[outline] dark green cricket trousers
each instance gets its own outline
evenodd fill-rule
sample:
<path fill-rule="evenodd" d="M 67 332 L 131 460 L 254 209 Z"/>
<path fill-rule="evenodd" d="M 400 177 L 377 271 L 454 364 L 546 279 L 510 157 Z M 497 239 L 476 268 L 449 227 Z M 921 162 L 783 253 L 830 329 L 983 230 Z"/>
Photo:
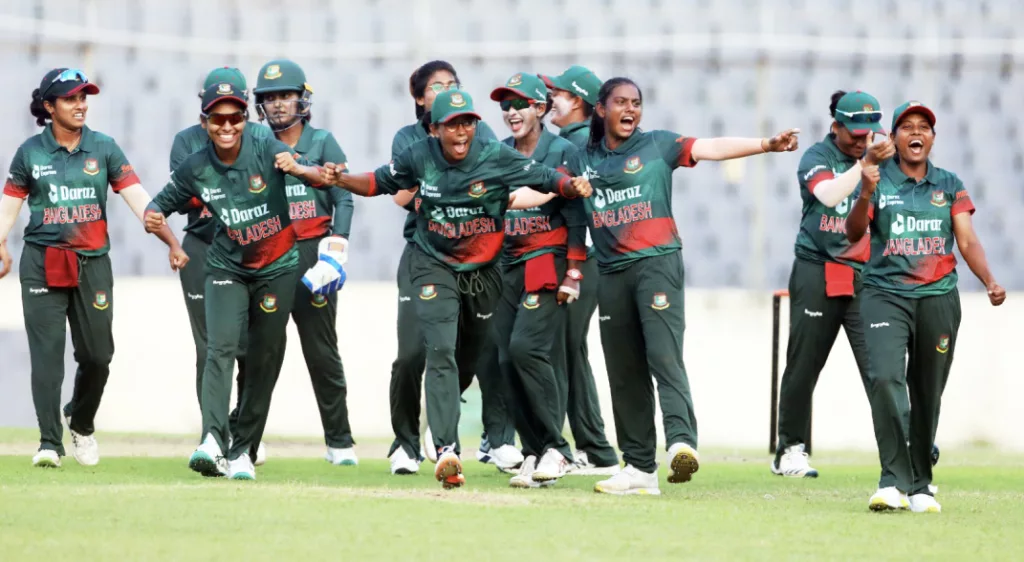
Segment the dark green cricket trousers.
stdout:
<path fill-rule="evenodd" d="M 78 365 L 72 398 L 63 411 L 71 418 L 71 428 L 79 434 L 90 435 L 95 432 L 94 422 L 109 375 L 109 367 L 114 351 L 112 332 L 113 294 L 113 277 L 109 256 L 79 257 L 79 285 L 73 288 L 49 288 L 46 282 L 45 263 L 46 247 L 25 243 L 20 262 L 20 276 L 24 317 L 30 352 L 32 396 L 40 432 L 40 449 L 54 450 L 61 456 L 65 455 L 61 417 L 61 390 L 64 377 L 64 353 L 67 330 L 65 326 L 70 325 L 75 360 Z"/>
<path fill-rule="evenodd" d="M 549 449 L 555 449 L 572 462 L 572 452 L 563 434 L 565 395 L 559 392 L 558 377 L 564 378 L 565 323 L 570 305 L 559 305 L 556 300 L 557 290 L 528 293 L 525 289 L 525 263 L 503 267 L 501 297 L 495 311 L 494 337 L 497 344 L 501 371 L 510 391 L 509 405 L 514 414 L 524 456 L 541 456 Z M 556 269 L 559 280 L 564 275 L 566 263 L 564 258 L 555 258 Z"/>
<path fill-rule="evenodd" d="M 932 481 L 931 451 L 938 424 L 942 394 L 951 368 L 961 316 L 961 305 L 957 288 L 941 295 L 918 298 L 909 298 L 868 286 L 861 294 L 861 316 L 866 326 L 866 341 L 870 350 L 868 376 L 872 416 L 881 467 L 880 488 L 893 486 L 907 494 L 932 494 L 927 487 Z M 901 422 L 909 414 L 909 431 Z M 909 390 L 909 407 L 905 399 Z"/>
<path fill-rule="evenodd" d="M 644 472 L 656 470 L 657 439 L 655 425 L 655 401 L 652 380 L 657 381 L 667 447 L 680 442 L 697 448 L 697 424 L 682 354 L 684 328 L 684 272 L 681 251 L 664 255 L 642 258 L 622 270 L 601 274 L 598 292 L 601 336 L 610 386 L 618 443 L 625 462 Z"/>

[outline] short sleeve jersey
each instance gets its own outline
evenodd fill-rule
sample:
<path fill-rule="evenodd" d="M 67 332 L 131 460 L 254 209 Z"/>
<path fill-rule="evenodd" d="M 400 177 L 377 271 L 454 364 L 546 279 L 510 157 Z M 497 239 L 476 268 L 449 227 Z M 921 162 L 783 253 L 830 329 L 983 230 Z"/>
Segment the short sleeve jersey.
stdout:
<path fill-rule="evenodd" d="M 958 278 L 954 253 L 953 216 L 962 213 L 973 213 L 975 208 L 969 195 L 961 181 L 955 174 L 929 164 L 925 177 L 919 182 L 905 175 L 894 161 L 891 160 L 882 167 L 881 179 L 872 198 L 872 205 L 869 211 L 871 255 L 865 271 L 864 285 L 892 292 L 908 298 L 918 298 L 944 294 L 956 288 Z"/>
<path fill-rule="evenodd" d="M 18 149 L 12 161 L 4 190 L 5 195 L 29 200 L 30 218 L 24 233 L 24 239 L 27 243 L 70 250 L 84 256 L 97 256 L 106 254 L 109 250 L 106 208 L 109 185 L 115 193 L 140 182 L 133 168 L 116 142 L 108 136 L 84 126 L 78 146 L 70 152 L 55 140 L 52 130 L 52 124 L 48 124 L 42 132 L 26 140 Z"/>
<path fill-rule="evenodd" d="M 586 216 L 580 199 L 567 199 L 556 197 L 541 206 L 523 210 L 509 210 L 505 216 L 504 223 L 505 238 L 501 262 L 505 265 L 519 264 L 537 256 L 550 253 L 576 260 L 586 259 L 585 250 Z M 556 169 L 566 167 L 569 158 L 578 150 L 568 141 L 544 129 L 530 158 L 534 162 Z M 501 142 L 514 148 L 514 138 L 508 137 Z"/>
<path fill-rule="evenodd" d="M 169 161 L 169 171 L 173 172 L 188 156 L 205 148 L 210 142 L 208 133 L 199 123 L 185 129 L 176 134 L 173 141 Z M 212 215 L 198 199 L 187 203 L 183 208 L 176 211 L 187 215 L 187 223 L 183 231 L 191 233 L 208 244 L 212 243 L 216 227 L 216 222 L 212 220 Z M 266 126 L 250 121 L 246 126 L 246 130 L 251 130 L 253 136 L 260 138 L 268 138 L 273 137 L 272 131 Z"/>
<path fill-rule="evenodd" d="M 392 145 L 391 158 L 393 160 L 406 149 L 413 144 L 429 137 L 428 133 L 421 123 L 417 122 L 404 127 L 395 134 Z M 408 242 L 412 243 L 416 227 L 416 213 L 420 200 L 419 194 L 407 208 L 408 212 L 403 230 L 403 235 Z M 485 122 L 479 121 L 476 130 L 476 138 L 487 141 L 494 141 L 498 139 L 492 130 Z"/>
<path fill-rule="evenodd" d="M 661 130 L 647 132 L 636 131 L 622 144 L 614 150 L 608 150 L 603 140 L 599 146 L 581 151 L 571 159 L 568 168 L 572 176 L 587 176 L 593 188 L 593 195 L 583 201 L 600 271 L 606 273 L 622 270 L 641 259 L 680 251 L 682 246 L 672 213 L 672 172 L 680 166 L 689 167 L 697 165 L 690 152 L 696 139 Z"/>
<path fill-rule="evenodd" d="M 299 240 L 320 238 L 332 233 L 348 238 L 351 225 L 353 205 L 352 196 L 349 192 L 336 187 L 324 189 L 312 188 L 304 184 L 302 180 L 287 174 L 285 185 L 290 206 L 290 217 Z M 333 135 L 328 131 L 314 128 L 307 123 L 293 150 L 310 162 L 319 165 L 329 162 L 343 165 L 347 163 L 347 158 Z"/>
<path fill-rule="evenodd" d="M 427 138 L 412 145 L 391 162 L 373 172 L 371 194 L 392 193 L 419 187 L 418 195 L 420 202 L 413 242 L 422 250 L 457 272 L 473 271 L 495 263 L 499 259 L 504 237 L 503 221 L 508 205 L 509 191 L 514 186 L 530 186 L 542 192 L 564 192 L 569 186 L 569 178 L 549 167 L 533 162 L 505 144 L 495 141 L 485 141 L 475 137 L 465 158 L 457 164 L 451 164 L 444 158 L 440 142 L 435 138 Z"/>
<path fill-rule="evenodd" d="M 847 171 L 856 164 L 856 159 L 841 152 L 830 137 L 826 138 L 810 147 L 802 156 L 797 173 L 802 205 L 802 217 L 795 245 L 795 254 L 798 259 L 814 263 L 839 262 L 860 269 L 867 259 L 870 248 L 867 237 L 852 246 L 846 238 L 846 219 L 856 197 L 850 195 L 834 207 L 825 206 L 814 194 L 814 189 L 820 182 L 831 179 Z"/>
<path fill-rule="evenodd" d="M 212 144 L 188 157 L 172 174 L 170 181 L 154 199 L 153 204 L 166 214 L 180 208 L 192 198 L 199 198 L 212 214 L 217 226 L 208 257 L 208 267 L 226 271 L 249 278 L 272 278 L 287 269 L 297 267 L 298 255 L 295 247 L 296 235 L 289 216 L 289 205 L 285 189 L 285 174 L 275 168 L 275 154 L 292 151 L 289 147 L 275 138 L 255 137 L 248 126 L 243 131 L 242 145 L 237 160 L 229 166 L 220 161 Z"/>

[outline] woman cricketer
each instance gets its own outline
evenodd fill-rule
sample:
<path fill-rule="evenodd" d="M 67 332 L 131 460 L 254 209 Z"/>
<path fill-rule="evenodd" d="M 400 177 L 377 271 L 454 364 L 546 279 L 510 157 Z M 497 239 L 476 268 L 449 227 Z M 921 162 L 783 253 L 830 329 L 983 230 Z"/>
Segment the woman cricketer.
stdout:
<path fill-rule="evenodd" d="M 990 271 L 983 248 L 973 228 L 972 217 L 975 207 L 958 175 L 933 165 L 928 158 L 936 137 L 934 112 L 919 102 L 909 101 L 895 110 L 890 136 L 896 145 L 897 158 L 879 167 L 867 165 L 862 173 L 862 189 L 847 222 L 847 235 L 851 243 L 859 242 L 870 226 L 871 257 L 867 265 L 860 305 L 870 356 L 869 395 L 881 467 L 879 487 L 868 503 L 874 512 L 909 508 L 915 512 L 938 512 L 942 510 L 929 487 L 932 481 L 932 446 L 937 428 L 942 394 L 951 368 L 961 317 L 954 243 L 972 271 L 985 286 L 992 306 L 1001 305 L 1007 296 Z M 905 397 L 909 391 L 909 430 L 901 422 L 907 415 Z"/>
<path fill-rule="evenodd" d="M 93 421 L 101 402 L 114 349 L 112 332 L 113 288 L 106 209 L 108 185 L 121 196 L 140 220 L 150 200 L 133 168 L 114 139 L 87 127 L 88 96 L 100 93 L 80 69 L 57 68 L 48 72 L 32 95 L 30 111 L 43 131 L 23 142 L 13 158 L 0 205 L 0 257 L 5 265 L 0 277 L 8 273 L 10 260 L 5 241 L 26 198 L 31 211 L 19 268 L 25 324 L 29 341 L 32 393 L 40 431 L 40 446 L 32 464 L 41 467 L 59 467 L 64 453 L 60 400 L 63 379 L 66 324 L 70 325 L 77 369 L 72 399 L 63 409 L 73 442 L 75 459 L 82 465 L 95 466 L 100 460 Z M 170 248 L 170 264 L 173 271 L 185 266 L 189 259 L 166 225 L 155 232 Z"/>
<path fill-rule="evenodd" d="M 348 416 L 346 380 L 339 352 L 336 328 L 337 316 L 337 293 L 313 294 L 302 282 L 297 282 L 295 299 L 292 311 L 320 414 L 327 448 L 325 459 L 334 465 L 349 466 L 358 464 Z M 347 159 L 334 136 L 328 131 L 310 125 L 313 92 L 301 67 L 291 60 L 282 59 L 268 62 L 260 68 L 254 93 L 257 111 L 261 121 L 266 121 L 277 138 L 310 163 L 319 164 L 326 162 L 344 165 Z M 285 177 L 285 188 L 288 197 L 290 218 L 298 239 L 299 271 L 303 273 L 317 263 L 320 242 L 328 237 L 347 248 L 353 210 L 352 195 L 338 188 L 312 189 L 295 176 Z"/>
<path fill-rule="evenodd" d="M 681 243 L 671 209 L 672 171 L 680 166 L 692 167 L 702 160 L 723 160 L 770 152 L 792 151 L 797 148 L 796 128 L 769 139 L 745 138 L 694 139 L 666 131 L 639 131 L 643 108 L 641 90 L 629 78 L 613 78 L 602 85 L 592 120 L 589 147 L 569 160 L 568 172 L 590 179 L 594 194 L 585 203 L 601 277 L 598 290 L 601 335 L 613 403 L 613 412 L 620 449 L 627 467 L 612 477 L 595 485 L 595 492 L 615 494 L 660 494 L 657 474 L 654 390 L 650 379 L 657 380 L 667 445 L 670 483 L 687 482 L 699 468 L 696 422 L 682 355 L 684 324 Z"/>
<path fill-rule="evenodd" d="M 562 434 L 566 396 L 565 347 L 564 331 L 569 306 L 563 306 L 579 297 L 580 265 L 585 259 L 586 222 L 581 201 L 555 197 L 537 207 L 507 212 L 504 221 L 505 240 L 501 258 L 502 292 L 495 313 L 494 333 L 504 385 L 509 391 L 509 407 L 514 412 L 525 458 L 519 472 L 509 483 L 514 487 L 537 487 L 546 482 L 552 483 L 566 473 L 573 459 L 570 446 Z M 511 133 L 503 142 L 534 162 L 553 168 L 563 167 L 577 150 L 572 143 L 547 131 L 542 123 L 549 104 L 549 91 L 536 75 L 517 73 L 491 93 L 491 99 L 500 103 L 503 118 Z"/>
<path fill-rule="evenodd" d="M 296 176 L 312 187 L 322 187 L 320 168 L 297 163 L 289 146 L 274 138 L 256 138 L 249 130 L 246 97 L 227 81 L 208 87 L 202 99 L 203 122 L 211 141 L 207 148 L 190 156 L 172 173 L 171 180 L 147 208 L 146 229 L 151 232 L 165 224 L 165 215 L 179 209 L 192 198 L 200 198 L 219 223 L 208 257 L 205 296 L 208 338 L 207 362 L 204 369 L 201 406 L 203 421 L 201 443 L 189 459 L 189 467 L 205 476 L 229 475 L 232 479 L 256 479 L 252 456 L 263 435 L 272 392 L 281 368 L 285 346 L 285 330 L 296 292 L 299 259 L 285 186 L 285 174 Z M 237 423 L 229 428 L 228 419 L 232 370 L 244 329 L 248 332 L 248 363 Z"/>
<path fill-rule="evenodd" d="M 508 205 L 510 186 L 531 185 L 544 192 L 557 192 L 566 197 L 589 196 L 589 184 L 581 178 L 571 178 L 543 165 L 535 163 L 505 144 L 475 139 L 475 130 L 480 118 L 468 93 L 450 89 L 437 95 L 431 110 L 432 137 L 413 144 L 393 161 L 370 174 L 355 175 L 336 173 L 333 164 L 325 164 L 326 180 L 363 197 L 418 188 L 420 201 L 410 266 L 412 283 L 419 289 L 413 299 L 427 352 L 426 374 L 427 416 L 438 458 L 434 476 L 446 488 L 461 486 L 465 482 L 458 452 L 459 386 L 456 346 L 471 359 L 479 357 L 491 326 L 491 321 L 501 290 L 500 274 L 496 265 L 503 244 L 503 219 Z"/>

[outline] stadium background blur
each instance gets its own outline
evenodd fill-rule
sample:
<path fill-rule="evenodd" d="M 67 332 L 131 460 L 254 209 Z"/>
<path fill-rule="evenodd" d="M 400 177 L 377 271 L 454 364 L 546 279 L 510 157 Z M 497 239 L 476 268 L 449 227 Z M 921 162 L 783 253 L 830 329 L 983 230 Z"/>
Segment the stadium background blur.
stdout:
<path fill-rule="evenodd" d="M 0 170 L 6 171 L 18 145 L 39 130 L 27 110 L 31 92 L 47 69 L 59 66 L 81 67 L 103 93 L 90 99 L 89 126 L 115 137 L 152 195 L 168 178 L 168 152 L 175 132 L 198 121 L 197 92 L 206 73 L 216 66 L 238 66 L 254 86 L 258 67 L 271 58 L 288 57 L 302 65 L 314 90 L 313 123 L 336 134 L 354 171 L 368 171 L 389 160 L 392 134 L 414 119 L 407 78 L 414 68 L 429 59 L 449 59 L 487 122 L 503 137 L 505 128 L 487 93 L 515 71 L 557 73 L 574 63 L 588 65 L 603 79 L 626 74 L 641 84 L 646 102 L 642 126 L 696 136 L 768 136 L 788 126 L 802 129 L 800 152 L 719 164 L 706 163 L 675 175 L 674 212 L 683 238 L 687 286 L 702 289 L 737 289 L 766 295 L 787 283 L 801 207 L 795 173 L 800 154 L 828 131 L 828 98 L 835 89 L 863 89 L 880 98 L 888 123 L 893 107 L 913 98 L 936 109 L 938 137 L 932 161 L 962 177 L 978 208 L 975 223 L 998 279 L 1009 291 L 1024 289 L 1024 252 L 1013 234 L 1013 221 L 1024 214 L 1021 174 L 1024 162 L 1024 30 L 1024 3 L 1014 0 L 714 0 L 291 0 L 282 3 L 263 0 L 11 0 L 0 2 L 0 55 L 9 100 L 0 106 Z M 392 284 L 402 245 L 401 228 L 404 212 L 385 198 L 357 199 L 348 272 L 350 281 Z M 114 274 L 120 279 L 171 277 L 163 245 L 145 233 L 126 205 L 115 197 L 108 208 Z M 6 357 L 0 383 L 3 404 L 18 401 L 18 413 L 0 414 L 0 424 L 33 425 L 27 391 L 27 341 L 9 322 L 0 331 L 0 356 Z M 24 210 L 9 240 L 16 268 L 27 214 Z M 184 316 L 180 291 L 173 290 L 156 302 Z M 961 260 L 961 291 L 981 288 Z M 171 220 L 180 237 L 181 216 Z M 767 340 L 769 318 L 759 330 Z M 2 284 L 17 284 L 14 274 Z"/>

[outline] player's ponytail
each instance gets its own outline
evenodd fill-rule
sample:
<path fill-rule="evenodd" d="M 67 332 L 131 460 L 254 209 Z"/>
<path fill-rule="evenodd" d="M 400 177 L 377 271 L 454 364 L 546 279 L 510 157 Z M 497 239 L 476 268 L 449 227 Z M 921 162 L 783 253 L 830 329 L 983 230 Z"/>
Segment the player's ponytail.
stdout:
<path fill-rule="evenodd" d="M 598 94 L 598 104 L 607 108 L 606 102 L 615 88 L 621 85 L 631 85 L 636 88 L 641 102 L 643 98 L 641 88 L 632 80 L 625 77 L 615 77 L 604 82 L 601 87 Z M 595 110 L 591 116 L 590 135 L 588 142 L 588 148 L 597 148 L 605 136 L 605 123 L 603 118 Z"/>
<path fill-rule="evenodd" d="M 439 60 L 435 60 L 426 63 L 415 70 L 410 77 L 409 82 L 409 87 L 410 93 L 415 100 L 424 96 L 430 77 L 435 73 L 442 70 L 451 73 L 457 83 L 459 82 L 457 74 L 453 66 L 446 61 Z M 426 111 L 425 107 L 415 102 L 415 114 L 417 119 L 421 119 Z"/>
<path fill-rule="evenodd" d="M 32 100 L 30 104 L 30 112 L 32 116 L 36 118 L 37 126 L 44 127 L 47 121 L 51 119 L 49 112 L 45 109 L 44 100 L 39 89 L 38 88 L 32 91 Z"/>
<path fill-rule="evenodd" d="M 839 100 L 848 92 L 841 90 L 836 90 L 831 96 L 829 110 L 829 114 L 835 123 L 835 114 Z M 835 134 L 832 128 L 830 128 L 829 136 L 834 142 L 835 138 Z"/>

